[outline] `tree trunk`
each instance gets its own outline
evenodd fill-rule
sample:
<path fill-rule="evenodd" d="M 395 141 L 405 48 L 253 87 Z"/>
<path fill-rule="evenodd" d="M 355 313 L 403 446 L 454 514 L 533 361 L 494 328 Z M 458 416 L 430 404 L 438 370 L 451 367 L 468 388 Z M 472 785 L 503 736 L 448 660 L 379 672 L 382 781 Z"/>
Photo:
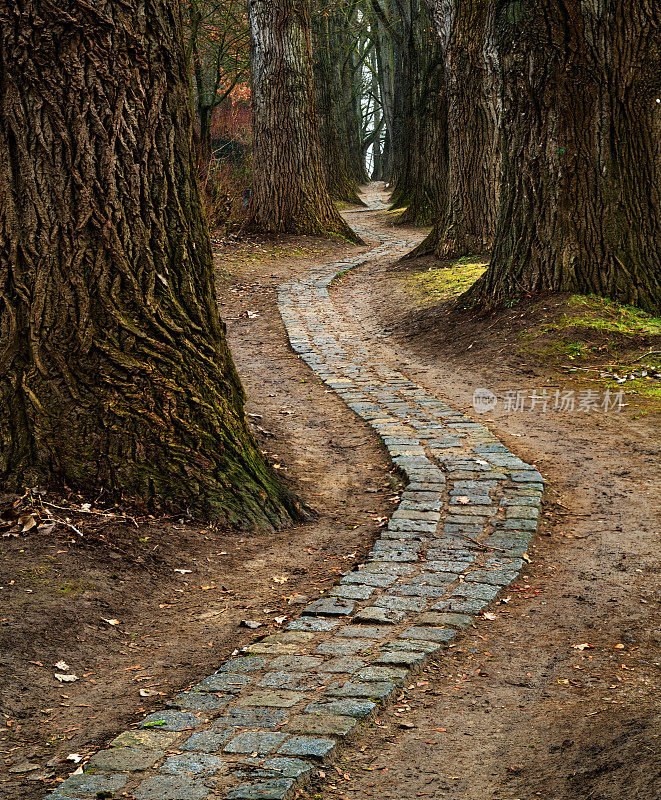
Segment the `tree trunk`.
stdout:
<path fill-rule="evenodd" d="M 320 235 L 337 234 L 355 241 L 360 241 L 335 209 L 328 192 L 321 160 L 314 100 L 311 45 L 309 0 L 249 0 L 249 19 L 250 23 L 253 121 L 253 183 L 251 214 L 254 226 L 266 232 Z"/>
<path fill-rule="evenodd" d="M 446 207 L 448 188 L 448 139 L 447 132 L 448 120 L 445 72 L 445 51 L 438 33 L 434 30 L 426 7 L 419 3 L 414 20 L 411 60 L 413 64 L 411 94 L 413 106 L 409 115 L 417 122 L 410 132 L 408 152 L 409 164 L 407 174 L 407 184 L 402 188 L 407 207 L 397 221 L 402 224 L 421 226 L 432 224 Z"/>
<path fill-rule="evenodd" d="M 505 92 L 503 202 L 491 266 L 470 294 L 489 304 L 543 290 L 594 293 L 657 312 L 661 307 L 661 4 L 657 0 L 523 0 L 501 3 L 496 18 L 496 41 L 502 65 Z"/>
<path fill-rule="evenodd" d="M 342 7 L 316 12 L 313 19 L 314 84 L 317 115 L 319 123 L 319 135 L 323 166 L 328 190 L 333 199 L 355 204 L 363 204 L 357 194 L 358 184 L 353 171 L 343 94 L 343 64 L 347 61 L 349 48 L 346 26 L 346 11 Z"/>
<path fill-rule="evenodd" d="M 482 252 L 490 248 L 495 234 L 500 195 L 500 81 L 492 44 L 493 0 L 450 0 L 434 0 L 436 21 L 442 38 L 447 37 L 446 64 L 448 131 L 448 200 L 431 234 L 418 250 L 418 254 L 433 252 L 438 258 L 455 257 Z"/>
<path fill-rule="evenodd" d="M 214 294 L 212 255 L 198 188 L 192 148 L 192 127 L 179 4 L 176 0 L 111 0 L 107 2 L 24 0 L 0 1 L 0 268 L 0 484 L 6 491 L 36 485 L 67 486 L 92 495 L 103 489 L 117 498 L 151 500 L 156 508 L 185 509 L 234 523 L 283 523 L 300 513 L 294 499 L 279 485 L 261 457 L 244 418 L 242 388 L 229 353 Z"/>

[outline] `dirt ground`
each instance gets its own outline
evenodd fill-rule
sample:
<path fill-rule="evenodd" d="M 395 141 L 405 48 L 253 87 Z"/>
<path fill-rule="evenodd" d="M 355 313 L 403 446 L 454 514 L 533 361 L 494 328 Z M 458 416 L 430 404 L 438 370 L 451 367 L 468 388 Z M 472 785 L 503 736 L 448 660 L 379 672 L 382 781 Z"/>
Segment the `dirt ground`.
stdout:
<path fill-rule="evenodd" d="M 88 525 L 82 538 L 63 532 L 0 539 L 0 799 L 39 800 L 58 777 L 76 766 L 60 759 L 95 750 L 176 692 L 210 672 L 235 649 L 276 625 L 275 617 L 296 612 L 295 594 L 314 598 L 363 557 L 393 505 L 394 475 L 374 434 L 291 353 L 276 307 L 276 286 L 293 274 L 356 249 L 340 243 L 300 238 L 226 244 L 218 249 L 219 299 L 233 353 L 249 397 L 248 410 L 263 450 L 282 476 L 319 514 L 318 521 L 266 536 L 157 519 L 141 525 Z M 542 532 L 531 551 L 532 564 L 486 619 L 414 678 L 396 702 L 354 740 L 344 759 L 307 793 L 309 797 L 484 800 L 655 800 L 661 796 L 661 755 L 659 569 L 660 426 L 657 414 L 636 415 L 633 405 L 620 414 L 536 413 L 488 413 L 486 422 L 514 452 L 537 465 L 549 480 Z M 420 310 L 402 288 L 402 278 L 418 265 L 388 261 L 356 268 L 333 287 L 334 296 L 383 363 L 392 364 L 451 404 L 471 413 L 473 388 L 529 389 L 555 386 L 559 379 L 543 365 L 513 355 L 508 321 L 448 320 L 442 311 Z M 390 226 L 391 217 L 377 213 L 356 215 L 361 226 Z M 80 680 L 60 685 L 53 676 L 61 659 Z M 266 623 L 254 633 L 238 625 L 243 618 Z M 162 693 L 142 698 L 140 688 Z"/>

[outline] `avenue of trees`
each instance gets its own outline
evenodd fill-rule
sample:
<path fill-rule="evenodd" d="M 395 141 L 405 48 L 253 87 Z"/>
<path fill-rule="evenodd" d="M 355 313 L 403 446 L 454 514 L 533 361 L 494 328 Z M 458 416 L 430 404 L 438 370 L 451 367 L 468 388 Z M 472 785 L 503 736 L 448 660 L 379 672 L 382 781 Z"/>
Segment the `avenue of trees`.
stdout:
<path fill-rule="evenodd" d="M 335 235 L 359 243 L 333 201 L 358 202 L 358 187 L 371 179 L 387 181 L 402 223 L 434 226 L 417 252 L 443 259 L 491 250 L 490 267 L 469 293 L 470 302 L 486 308 L 542 291 L 594 293 L 657 312 L 661 305 L 661 0 L 248 0 L 0 0 L 0 489 L 13 492 L 34 484 L 105 490 L 111 496 L 141 499 L 233 522 L 287 524 L 302 511 L 264 463 L 244 417 L 243 392 L 234 368 L 215 300 L 210 240 L 197 173 L 197 160 L 214 158 L 213 117 L 241 90 L 252 104 L 251 190 L 244 199 L 250 226 L 268 233 Z"/>

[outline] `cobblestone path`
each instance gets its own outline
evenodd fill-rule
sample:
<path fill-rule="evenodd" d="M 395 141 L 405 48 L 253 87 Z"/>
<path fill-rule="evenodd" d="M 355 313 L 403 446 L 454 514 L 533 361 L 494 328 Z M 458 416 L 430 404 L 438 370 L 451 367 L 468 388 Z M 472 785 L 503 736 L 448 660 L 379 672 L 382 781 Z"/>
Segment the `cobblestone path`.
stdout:
<path fill-rule="evenodd" d="M 398 254 L 411 243 L 382 234 L 379 245 L 360 257 L 315 267 L 302 279 L 280 286 L 279 305 L 292 347 L 319 377 L 377 432 L 408 482 L 398 507 L 361 568 L 345 575 L 326 597 L 309 604 L 284 630 L 247 647 L 245 653 L 220 665 L 219 671 L 169 701 L 169 710 L 147 716 L 137 729 L 124 732 L 90 760 L 83 774 L 71 776 L 48 798 L 58 800 L 129 797 L 141 800 L 237 800 L 289 798 L 325 762 L 333 758 L 366 719 L 375 714 L 423 662 L 454 639 L 519 573 L 527 545 L 536 528 L 543 486 L 541 474 L 507 450 L 483 425 L 456 411 L 402 375 L 373 361 L 365 344 L 334 305 L 327 288 L 338 274 L 369 260 Z"/>

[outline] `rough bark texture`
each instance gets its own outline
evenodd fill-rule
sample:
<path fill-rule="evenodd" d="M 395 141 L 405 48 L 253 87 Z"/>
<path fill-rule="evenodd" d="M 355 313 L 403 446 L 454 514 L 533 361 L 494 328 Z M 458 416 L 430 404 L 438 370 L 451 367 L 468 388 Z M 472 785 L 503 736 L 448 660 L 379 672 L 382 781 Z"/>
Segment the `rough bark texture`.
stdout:
<path fill-rule="evenodd" d="M 315 96 L 323 168 L 329 193 L 333 199 L 355 204 L 363 204 L 358 195 L 358 183 L 352 161 L 344 88 L 347 77 L 350 45 L 347 34 L 347 14 L 346 3 L 341 3 L 328 9 L 321 7 L 313 17 L 314 73 Z"/>
<path fill-rule="evenodd" d="M 249 16 L 251 40 L 252 102 L 253 106 L 253 185 L 251 209 L 254 226 L 267 232 L 321 235 L 338 234 L 354 241 L 359 241 L 334 207 L 328 191 L 321 161 L 314 96 L 311 45 L 309 0 L 249 0 Z"/>
<path fill-rule="evenodd" d="M 655 311 L 661 307 L 661 4 L 656 0 L 524 0 L 501 2 L 497 4 L 496 39 L 502 66 L 505 91 L 503 201 L 491 267 L 471 294 L 486 303 L 497 302 L 526 293 L 548 290 L 594 293 Z"/>
<path fill-rule="evenodd" d="M 435 30 L 425 4 L 416 0 L 410 43 L 410 88 L 408 93 L 411 98 L 410 121 L 407 139 L 407 166 L 400 185 L 400 204 L 408 206 L 398 221 L 403 224 L 428 225 L 435 221 L 447 202 L 448 180 L 448 114 L 443 42 Z"/>
<path fill-rule="evenodd" d="M 227 346 L 214 294 L 212 255 L 197 184 L 178 0 L 0 0 L 0 486 L 16 491 L 27 485 L 66 485 L 84 491 L 153 501 L 157 506 L 184 509 L 233 522 L 284 522 L 298 513 L 295 501 L 281 488 L 261 458 L 244 419 L 242 389 Z"/>
<path fill-rule="evenodd" d="M 491 247 L 496 229 L 500 189 L 500 137 L 501 91 L 496 54 L 493 44 L 493 0 L 433 0 L 436 20 L 442 40 L 447 41 L 445 74 L 446 78 L 449 162 L 447 203 L 427 240 L 420 246 L 418 253 L 433 253 L 440 258 L 455 257 L 481 252 Z"/>

